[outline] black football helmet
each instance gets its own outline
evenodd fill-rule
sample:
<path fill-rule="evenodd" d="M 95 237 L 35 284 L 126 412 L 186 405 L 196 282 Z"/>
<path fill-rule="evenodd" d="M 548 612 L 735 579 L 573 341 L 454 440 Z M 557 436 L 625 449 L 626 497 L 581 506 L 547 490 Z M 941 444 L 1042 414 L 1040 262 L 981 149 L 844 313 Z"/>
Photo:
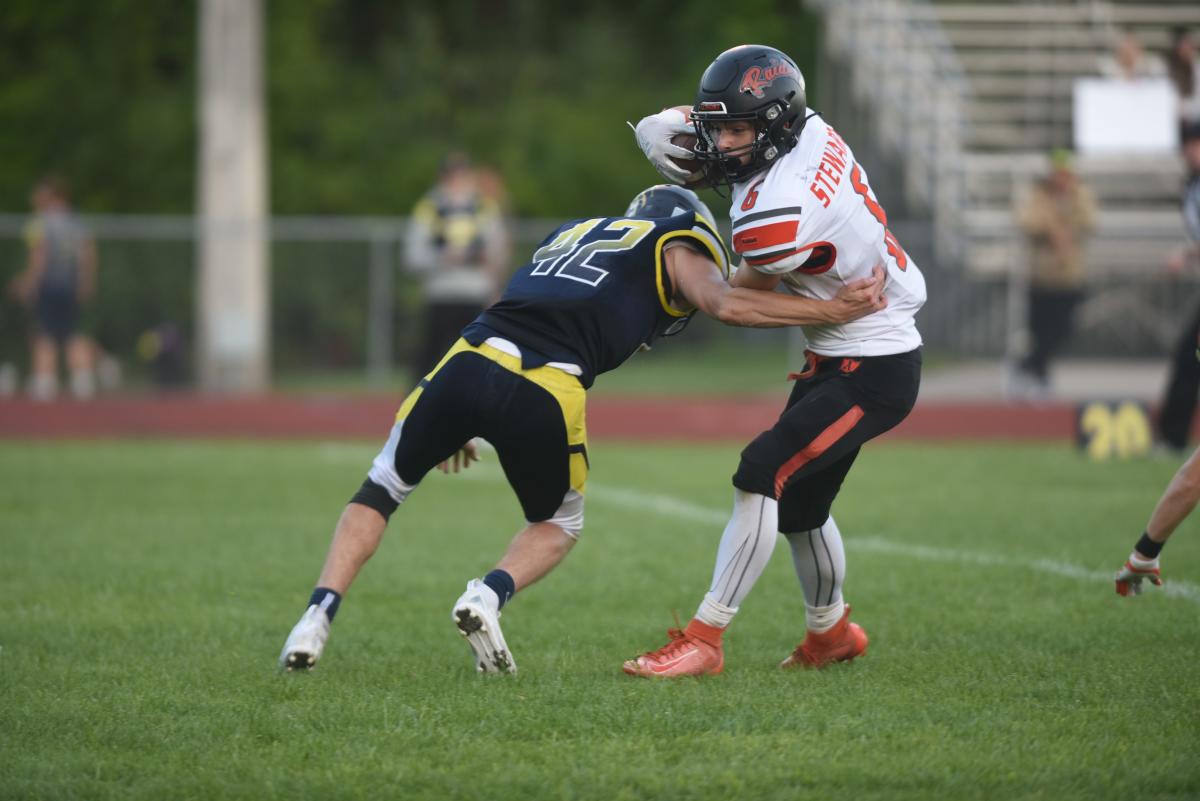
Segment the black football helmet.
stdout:
<path fill-rule="evenodd" d="M 715 218 L 707 206 L 695 192 L 680 186 L 667 184 L 650 186 L 635 196 L 626 210 L 624 216 L 643 219 L 667 218 L 693 211 L 712 228 L 716 229 Z"/>
<path fill-rule="evenodd" d="M 806 120 L 806 95 L 804 78 L 793 60 L 777 49 L 759 45 L 743 45 L 728 50 L 719 55 L 702 75 L 692 114 L 698 139 L 696 147 L 697 157 L 702 161 L 709 186 L 732 185 L 768 168 L 793 148 Z M 745 119 L 756 127 L 756 138 L 748 148 L 722 153 L 718 150 L 715 123 Z M 751 156 L 748 164 L 742 164 L 739 157 L 747 154 Z"/>

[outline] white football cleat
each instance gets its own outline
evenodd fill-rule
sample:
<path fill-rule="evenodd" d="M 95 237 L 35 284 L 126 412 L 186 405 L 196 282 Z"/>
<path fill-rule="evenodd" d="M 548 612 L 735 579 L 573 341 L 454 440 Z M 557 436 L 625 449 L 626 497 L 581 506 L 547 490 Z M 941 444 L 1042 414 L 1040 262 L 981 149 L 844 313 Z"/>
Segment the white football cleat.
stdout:
<path fill-rule="evenodd" d="M 307 670 L 313 668 L 320 657 L 330 632 L 330 621 L 325 611 L 319 606 L 314 604 L 309 607 L 289 635 L 280 656 L 280 666 L 289 671 L 296 670 Z"/>
<path fill-rule="evenodd" d="M 495 595 L 481 580 L 474 579 L 467 583 L 467 589 L 454 605 L 452 619 L 475 653 L 477 671 L 488 673 L 515 673 L 517 669 L 499 625 L 500 611 L 494 607 L 495 603 L 491 598 Z"/>

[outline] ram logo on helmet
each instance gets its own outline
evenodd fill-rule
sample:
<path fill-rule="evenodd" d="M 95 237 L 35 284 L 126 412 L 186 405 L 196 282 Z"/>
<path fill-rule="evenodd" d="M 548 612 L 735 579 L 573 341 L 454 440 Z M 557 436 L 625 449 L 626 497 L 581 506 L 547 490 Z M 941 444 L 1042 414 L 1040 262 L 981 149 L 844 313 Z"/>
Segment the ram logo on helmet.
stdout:
<path fill-rule="evenodd" d="M 770 85 L 777 77 L 786 76 L 799 80 L 799 73 L 788 63 L 772 59 L 766 68 L 754 66 L 746 70 L 741 79 L 738 91 L 751 94 L 755 97 L 761 99 L 765 97 L 763 88 Z"/>

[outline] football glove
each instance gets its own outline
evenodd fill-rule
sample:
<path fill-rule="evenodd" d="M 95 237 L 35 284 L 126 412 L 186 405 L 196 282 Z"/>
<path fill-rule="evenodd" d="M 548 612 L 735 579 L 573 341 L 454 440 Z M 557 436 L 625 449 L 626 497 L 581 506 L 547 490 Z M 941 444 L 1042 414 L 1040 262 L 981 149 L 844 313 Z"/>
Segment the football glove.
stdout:
<path fill-rule="evenodd" d="M 1158 557 L 1147 561 L 1134 551 L 1115 576 L 1116 592 L 1122 596 L 1135 596 L 1141 593 L 1144 588 L 1142 583 L 1144 579 L 1157 586 L 1161 586 L 1163 582 L 1161 578 Z"/>
<path fill-rule="evenodd" d="M 659 113 L 645 117 L 636 126 L 630 125 L 634 131 L 638 145 L 651 163 L 662 176 L 672 183 L 683 185 L 693 177 L 691 173 L 673 162 L 671 156 L 686 160 L 695 159 L 695 154 L 684 148 L 671 143 L 672 137 L 679 134 L 695 134 L 695 129 L 682 112 L 672 107 Z"/>

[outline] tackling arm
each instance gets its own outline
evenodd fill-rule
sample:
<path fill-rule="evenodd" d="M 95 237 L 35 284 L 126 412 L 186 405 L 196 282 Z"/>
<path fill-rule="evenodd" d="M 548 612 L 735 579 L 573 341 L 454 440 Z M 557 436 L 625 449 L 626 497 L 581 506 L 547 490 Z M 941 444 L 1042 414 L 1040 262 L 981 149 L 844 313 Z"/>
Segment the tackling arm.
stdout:
<path fill-rule="evenodd" d="M 828 301 L 779 294 L 765 290 L 778 283 L 778 278 L 769 276 L 756 288 L 733 286 L 726 282 L 712 259 L 687 247 L 673 247 L 665 252 L 666 265 L 678 298 L 725 324 L 746 327 L 781 327 L 785 326 L 845 323 L 885 308 L 887 301 L 883 294 L 884 272 L 878 267 L 871 278 L 859 280 L 844 287 L 834 299 Z"/>

